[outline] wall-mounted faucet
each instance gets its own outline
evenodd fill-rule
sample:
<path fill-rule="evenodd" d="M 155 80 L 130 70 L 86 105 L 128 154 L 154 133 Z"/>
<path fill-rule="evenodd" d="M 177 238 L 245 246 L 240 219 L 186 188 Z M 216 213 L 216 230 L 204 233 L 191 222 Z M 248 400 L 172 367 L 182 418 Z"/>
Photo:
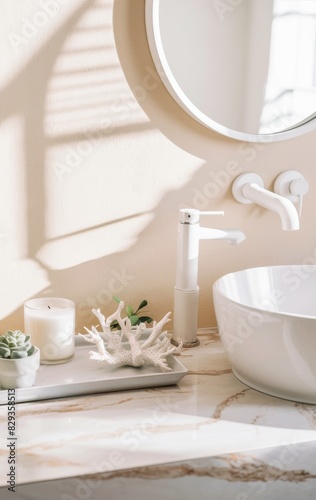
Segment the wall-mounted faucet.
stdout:
<path fill-rule="evenodd" d="M 279 214 L 281 221 L 283 230 L 299 230 L 299 219 L 297 211 L 295 207 L 291 201 L 285 197 L 270 191 L 264 189 L 264 185 L 261 177 L 254 173 L 245 173 L 238 176 L 233 183 L 232 192 L 235 199 L 239 202 L 245 204 L 255 203 L 263 207 L 271 210 Z"/>
<path fill-rule="evenodd" d="M 199 344 L 197 337 L 198 309 L 198 299 L 199 295 L 198 278 L 199 241 L 202 239 L 215 240 L 227 240 L 231 243 L 235 244 L 239 243 L 245 239 L 245 235 L 240 231 L 236 229 L 219 229 L 204 227 L 200 227 L 199 222 L 200 215 L 224 215 L 224 212 L 205 212 L 195 209 L 181 209 L 179 213 L 178 232 L 178 240 L 176 282 L 174 293 L 173 333 L 171 342 L 176 346 L 183 342 L 183 347 L 193 347 Z"/>

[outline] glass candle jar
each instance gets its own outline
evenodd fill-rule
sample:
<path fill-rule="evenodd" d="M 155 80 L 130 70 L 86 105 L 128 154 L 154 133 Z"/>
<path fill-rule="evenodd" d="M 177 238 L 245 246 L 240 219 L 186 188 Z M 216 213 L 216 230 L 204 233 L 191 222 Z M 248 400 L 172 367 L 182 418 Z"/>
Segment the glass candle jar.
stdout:
<path fill-rule="evenodd" d="M 24 305 L 24 327 L 25 333 L 30 335 L 32 344 L 40 349 L 40 360 L 41 364 L 57 364 L 69 361 L 73 358 L 75 347 L 75 303 L 70 300 L 62 298 L 37 298 L 27 301 Z"/>

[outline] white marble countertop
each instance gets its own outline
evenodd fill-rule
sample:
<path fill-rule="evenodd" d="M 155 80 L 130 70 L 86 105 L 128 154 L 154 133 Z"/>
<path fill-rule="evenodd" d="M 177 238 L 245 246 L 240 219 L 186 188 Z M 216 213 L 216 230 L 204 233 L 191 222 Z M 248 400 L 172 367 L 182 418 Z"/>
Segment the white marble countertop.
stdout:
<path fill-rule="evenodd" d="M 190 372 L 175 386 L 110 393 L 18 404 L 16 408 L 17 438 L 16 442 L 17 484 L 22 498 L 36 498 L 34 486 L 28 483 L 59 480 L 58 485 L 64 484 L 60 480 L 65 478 L 90 478 L 140 477 L 143 482 L 150 474 L 161 479 L 183 477 L 183 471 L 196 470 L 199 477 L 211 469 L 214 478 L 218 470 L 218 480 L 232 481 L 230 476 L 233 470 L 237 481 L 242 481 L 235 471 L 259 460 L 261 473 L 256 480 L 263 480 L 262 474 L 273 475 L 271 460 L 278 471 L 304 471 L 304 478 L 315 495 L 307 498 L 316 498 L 316 406 L 292 402 L 265 395 L 247 387 L 235 378 L 216 331 L 200 331 L 201 346 L 184 350 L 180 359 Z M 7 406 L 0 406 L 1 445 L 0 450 L 0 495 L 4 500 L 7 489 L 7 474 L 9 470 L 8 425 Z M 32 496 L 22 495 L 32 487 Z M 288 480 L 296 484 L 299 476 Z M 251 496 L 239 499 L 246 500 Z M 269 463 L 263 458 L 268 457 Z"/>

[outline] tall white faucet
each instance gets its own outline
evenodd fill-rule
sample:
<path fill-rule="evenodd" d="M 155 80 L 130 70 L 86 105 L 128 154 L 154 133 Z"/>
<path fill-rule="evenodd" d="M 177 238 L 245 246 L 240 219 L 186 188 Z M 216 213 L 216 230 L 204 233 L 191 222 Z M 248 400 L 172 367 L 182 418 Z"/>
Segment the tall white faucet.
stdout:
<path fill-rule="evenodd" d="M 199 296 L 198 277 L 199 242 L 201 239 L 216 240 L 227 240 L 231 243 L 235 244 L 239 243 L 245 239 L 245 235 L 240 231 L 236 229 L 217 229 L 204 227 L 200 227 L 199 222 L 200 215 L 208 214 L 213 215 L 223 215 L 223 212 L 203 212 L 196 209 L 185 208 L 179 211 L 176 282 L 174 293 L 173 333 L 171 342 L 176 345 L 183 343 L 183 347 L 193 347 L 199 344 L 197 337 L 198 311 L 198 300 Z"/>
<path fill-rule="evenodd" d="M 299 217 L 296 209 L 293 203 L 288 199 L 286 197 L 264 189 L 264 185 L 261 177 L 254 173 L 245 173 L 238 176 L 235 180 L 233 184 L 232 190 L 234 198 L 239 202 L 245 204 L 255 203 L 263 207 L 271 210 L 279 214 L 283 230 L 299 230 Z"/>

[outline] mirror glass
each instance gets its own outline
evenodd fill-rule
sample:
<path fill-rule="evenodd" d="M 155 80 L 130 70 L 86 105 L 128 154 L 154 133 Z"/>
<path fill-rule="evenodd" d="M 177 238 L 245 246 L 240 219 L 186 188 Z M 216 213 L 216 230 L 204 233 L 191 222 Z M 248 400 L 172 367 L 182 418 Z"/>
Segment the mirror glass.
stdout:
<path fill-rule="evenodd" d="M 146 27 L 150 49 L 157 69 L 169 92 L 188 113 L 205 126 L 231 137 L 246 140 L 276 140 L 300 134 L 316 126 L 316 42 L 316 0 L 146 0 Z"/>

